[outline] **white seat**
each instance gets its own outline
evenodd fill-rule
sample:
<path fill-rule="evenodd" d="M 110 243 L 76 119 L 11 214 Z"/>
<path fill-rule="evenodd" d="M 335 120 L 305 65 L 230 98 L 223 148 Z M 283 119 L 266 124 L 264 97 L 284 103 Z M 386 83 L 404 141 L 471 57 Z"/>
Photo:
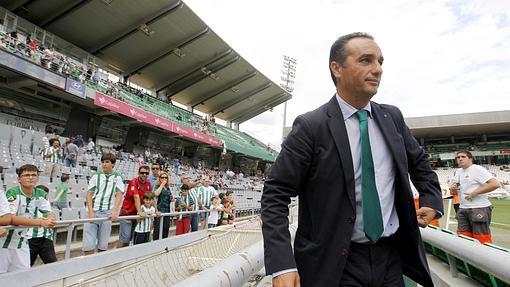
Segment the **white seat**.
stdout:
<path fill-rule="evenodd" d="M 79 219 L 79 209 L 69 208 L 63 208 L 62 211 L 62 220 L 70 220 Z"/>

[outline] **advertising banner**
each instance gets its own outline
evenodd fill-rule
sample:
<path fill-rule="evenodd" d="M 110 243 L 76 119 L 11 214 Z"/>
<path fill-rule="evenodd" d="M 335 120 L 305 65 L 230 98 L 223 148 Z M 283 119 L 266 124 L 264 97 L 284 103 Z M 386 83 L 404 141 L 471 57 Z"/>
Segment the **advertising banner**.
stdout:
<path fill-rule="evenodd" d="M 66 78 L 66 82 L 65 89 L 66 91 L 81 98 L 86 98 L 85 91 L 85 85 L 79 82 L 73 80 L 69 78 Z"/>
<path fill-rule="evenodd" d="M 139 108 L 131 106 L 121 101 L 105 95 L 96 91 L 96 96 L 94 101 L 95 105 L 100 106 L 107 109 L 132 118 L 137 120 L 163 129 L 193 140 L 209 144 L 213 146 L 221 146 L 221 141 L 213 137 L 198 131 L 185 127 L 161 117 L 145 111 Z"/>

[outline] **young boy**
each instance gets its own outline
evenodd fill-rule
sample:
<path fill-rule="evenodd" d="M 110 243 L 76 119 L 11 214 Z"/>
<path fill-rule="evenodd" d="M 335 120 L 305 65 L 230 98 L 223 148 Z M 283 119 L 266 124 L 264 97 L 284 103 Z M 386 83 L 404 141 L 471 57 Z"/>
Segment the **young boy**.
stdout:
<path fill-rule="evenodd" d="M 154 201 L 154 193 L 150 192 L 151 193 L 146 193 L 143 197 L 144 204 L 141 206 L 141 210 L 144 214 L 143 218 L 137 219 L 137 224 L 135 228 L 134 239 L 134 245 L 144 243 L 149 241 L 152 224 L 153 219 L 151 215 L 155 214 Z"/>
<path fill-rule="evenodd" d="M 186 184 L 182 184 L 180 190 L 181 188 L 181 193 L 179 197 L 178 197 L 176 201 L 175 208 L 177 212 L 181 212 L 192 211 L 194 208 L 195 203 L 192 198 L 188 194 L 190 187 Z M 181 215 L 176 222 L 176 235 L 187 233 L 190 231 L 190 214 Z"/>
<path fill-rule="evenodd" d="M 52 202 L 61 210 L 64 208 L 68 208 L 69 206 L 67 195 L 68 195 L 69 187 L 70 176 L 67 174 L 62 174 L 61 178 L 61 182 L 56 186 L 55 191 L 56 196 L 54 197 Z"/>
<path fill-rule="evenodd" d="M 223 211 L 223 206 L 219 202 L 219 197 L 217 196 L 212 196 L 210 203 L 211 201 L 210 209 L 209 207 L 210 212 L 207 223 L 208 223 L 208 228 L 211 228 L 216 227 L 217 224 L 219 219 L 219 213 Z"/>
<path fill-rule="evenodd" d="M 38 256 L 40 257 L 45 264 L 56 262 L 57 258 L 55 252 L 53 241 L 54 234 L 53 229 L 50 229 L 42 227 L 31 227 L 27 232 L 25 237 L 29 240 L 28 241 L 30 252 L 30 266 L 33 266 Z M 43 219 L 47 217 L 48 213 L 37 210 L 36 215 L 35 213 L 34 218 Z M 43 190 L 46 194 L 45 198 L 47 199 L 49 195 L 49 189 L 43 185 L 39 185 L 35 188 Z"/>
<path fill-rule="evenodd" d="M 86 223 L 83 228 L 83 245 L 82 249 L 85 255 L 93 254 L 96 247 L 99 252 L 108 250 L 108 241 L 110 237 L 112 221 L 117 221 L 119 208 L 124 190 L 124 184 L 121 175 L 117 172 L 112 172 L 116 162 L 116 157 L 110 153 L 102 154 L 101 161 L 103 171 L 95 174 L 90 178 L 86 200 L 89 219 L 94 218 L 111 218 L 111 220 L 105 221 Z M 112 209 L 112 200 L 115 195 L 115 200 Z"/>
<path fill-rule="evenodd" d="M 38 180 L 38 168 L 33 165 L 27 164 L 20 167 L 18 171 L 18 180 L 20 185 L 10 189 L 4 194 L 0 191 L 0 224 L 6 224 L 21 225 L 31 227 L 39 227 L 52 228 L 55 224 L 55 218 L 51 211 L 50 203 L 45 198 L 46 195 L 44 191 L 35 187 Z M 30 268 L 30 252 L 26 238 L 27 228 L 17 228 L 8 230 L 6 236 L 0 238 L 0 273 L 22 270 Z M 36 210 L 46 214 L 46 218 L 36 218 Z M 5 205 L 6 199 L 9 211 L 6 214 Z"/>

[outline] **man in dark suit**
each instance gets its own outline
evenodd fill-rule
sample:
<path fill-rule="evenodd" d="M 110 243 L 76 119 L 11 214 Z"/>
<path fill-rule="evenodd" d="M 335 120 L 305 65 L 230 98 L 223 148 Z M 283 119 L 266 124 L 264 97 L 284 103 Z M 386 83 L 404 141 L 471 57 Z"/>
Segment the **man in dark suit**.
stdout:
<path fill-rule="evenodd" d="M 443 211 L 440 188 L 436 174 L 432 170 L 425 154 L 410 132 L 399 109 L 394 106 L 379 104 L 370 100 L 376 93 L 381 79 L 383 58 L 381 50 L 370 35 L 363 33 L 354 33 L 338 38 L 331 48 L 330 59 L 330 70 L 337 92 L 329 102 L 315 110 L 297 117 L 265 184 L 262 200 L 262 213 L 266 273 L 273 275 L 273 287 L 302 286 L 404 286 L 402 273 L 425 286 L 433 286 L 428 268 L 418 226 L 425 227 L 431 220 L 440 216 Z M 288 226 L 288 207 L 290 197 L 299 195 L 299 223 L 295 238 L 293 254 Z M 420 208 L 415 211 L 409 176 L 420 194 Z"/>

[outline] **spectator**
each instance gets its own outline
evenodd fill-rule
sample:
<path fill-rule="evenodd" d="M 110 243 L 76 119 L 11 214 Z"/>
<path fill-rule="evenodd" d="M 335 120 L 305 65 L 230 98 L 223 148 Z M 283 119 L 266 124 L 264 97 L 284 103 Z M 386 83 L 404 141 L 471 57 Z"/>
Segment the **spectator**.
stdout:
<path fill-rule="evenodd" d="M 101 160 L 103 172 L 99 171 L 90 178 L 86 201 L 89 219 L 96 218 L 110 218 L 112 220 L 86 223 L 83 228 L 83 251 L 85 255 L 93 254 L 96 247 L 99 252 L 108 250 L 108 242 L 110 235 L 112 221 L 118 221 L 118 208 L 122 199 L 122 195 L 124 191 L 124 184 L 122 178 L 118 173 L 113 171 L 116 161 L 115 155 L 108 153 L 102 155 Z M 112 204 L 111 199 L 115 196 L 115 200 L 112 208 Z"/>
<path fill-rule="evenodd" d="M 41 155 L 44 155 L 45 150 L 50 147 L 49 138 L 52 136 L 48 133 L 46 133 L 41 140 Z"/>
<path fill-rule="evenodd" d="M 75 139 L 74 143 L 77 147 L 81 149 L 84 145 L 83 136 L 81 135 L 77 135 L 76 139 Z"/>
<path fill-rule="evenodd" d="M 188 194 L 188 192 L 190 189 L 188 185 L 182 184 L 180 188 L 181 192 L 180 196 L 176 199 L 176 211 L 181 212 L 192 211 L 194 208 L 194 202 Z M 176 235 L 187 233 L 190 231 L 190 217 L 189 213 L 184 215 L 180 215 L 178 220 L 176 222 Z"/>
<path fill-rule="evenodd" d="M 66 145 L 64 151 L 65 156 L 64 161 L 64 165 L 67 167 L 71 167 L 75 168 L 76 167 L 77 159 L 79 152 L 79 147 L 70 139 L 66 140 Z"/>
<path fill-rule="evenodd" d="M 211 203 L 211 198 L 212 198 L 218 195 L 218 194 L 217 190 L 213 187 L 211 185 L 211 181 L 209 178 L 205 178 L 202 182 L 202 186 L 198 187 L 198 198 L 200 206 L 199 210 L 209 210 Z M 205 223 L 207 215 L 206 213 L 202 213 L 201 215 L 200 213 L 201 224 L 201 228 L 204 229 L 205 227 Z"/>
<path fill-rule="evenodd" d="M 27 164 L 20 167 L 18 171 L 18 177 L 19 185 L 8 190 L 5 194 L 0 190 L 0 224 L 7 224 L 20 225 L 30 227 L 38 227 L 53 228 L 56 219 L 51 211 L 50 203 L 47 201 L 45 192 L 43 190 L 36 188 L 38 180 L 38 170 L 35 165 Z M 28 269 L 30 268 L 30 250 L 26 239 L 27 233 L 27 229 L 10 229 L 5 237 L 0 237 L 0 274 L 13 271 Z M 37 212 L 46 213 L 46 218 L 39 218 Z"/>
<path fill-rule="evenodd" d="M 492 207 L 491 203 L 488 198 L 487 193 L 497 189 L 500 186 L 498 180 L 484 168 L 473 163 L 473 157 L 470 151 L 464 150 L 456 153 L 456 159 L 459 167 L 455 174 L 456 178 L 450 189 L 450 194 L 458 194 L 460 203 L 457 219 L 458 222 L 457 233 L 463 235 L 477 239 L 481 243 L 492 243 L 492 238 L 490 230 Z"/>
<path fill-rule="evenodd" d="M 139 176 L 136 178 L 132 179 L 128 186 L 122 205 L 120 213 L 121 216 L 137 215 L 144 215 L 141 209 L 141 199 L 146 194 L 152 192 L 152 185 L 147 179 L 149 172 L 149 166 L 141 165 L 138 170 Z M 120 227 L 118 248 L 128 246 L 133 238 L 134 228 L 134 224 L 136 224 L 136 220 L 126 219 L 120 219 L 119 221 Z"/>
<path fill-rule="evenodd" d="M 236 209 L 233 198 L 233 191 L 227 191 L 225 195 L 225 197 L 229 200 L 230 204 L 230 207 L 231 213 L 229 217 L 229 220 L 233 221 L 231 222 L 235 221 L 235 211 Z"/>
<path fill-rule="evenodd" d="M 220 212 L 223 212 L 223 205 L 219 203 L 219 196 L 215 196 L 211 198 L 211 202 L 210 211 L 208 218 L 208 228 L 213 228 L 217 226 L 219 220 L 219 216 Z"/>
<path fill-rule="evenodd" d="M 160 172 L 157 180 L 153 186 L 154 193 L 157 198 L 157 211 L 161 213 L 167 213 L 171 212 L 171 202 L 173 201 L 173 197 L 170 188 L 170 180 L 168 174 L 165 172 Z M 167 238 L 170 225 L 170 217 L 166 215 L 163 219 L 163 225 L 162 234 L 161 238 Z M 153 237 L 155 241 L 159 239 L 160 225 L 161 218 L 157 216 L 154 220 L 154 233 Z"/>
<path fill-rule="evenodd" d="M 93 140 L 91 139 L 93 138 L 89 138 L 88 140 L 87 147 L 87 153 L 90 154 L 94 153 L 95 148 L 95 144 Z"/>
<path fill-rule="evenodd" d="M 154 195 L 151 191 L 143 196 L 144 203 L 141 207 L 142 214 L 142 218 L 137 219 L 137 224 L 135 228 L 134 243 L 135 245 L 138 244 L 149 242 L 152 225 L 152 217 L 155 213 L 154 202 Z"/>
<path fill-rule="evenodd" d="M 61 210 L 64 208 L 68 208 L 69 206 L 68 198 L 67 197 L 69 189 L 70 176 L 67 174 L 62 174 L 61 178 L 61 182 L 56 186 L 55 191 L 56 196 L 54 196 L 53 201 L 57 207 Z"/>
<path fill-rule="evenodd" d="M 62 153 L 60 147 L 60 142 L 57 138 L 53 138 L 49 140 L 50 147 L 45 150 L 43 154 L 44 159 L 48 162 L 46 165 L 45 172 L 44 172 L 46 176 L 48 176 L 52 178 L 56 177 L 57 174 L 60 174 L 60 158 L 62 157 Z"/>
<path fill-rule="evenodd" d="M 156 162 L 153 162 L 151 166 L 151 169 L 152 173 L 149 177 L 148 179 L 154 187 L 154 183 L 158 180 L 159 174 L 161 170 L 161 166 Z"/>
<path fill-rule="evenodd" d="M 54 233 L 53 229 L 49 228 L 39 227 L 32 227 L 26 232 L 26 237 L 28 241 L 30 252 L 30 266 L 33 266 L 38 256 L 40 257 L 44 264 L 52 263 L 57 261 L 57 259 L 53 242 L 54 237 Z M 38 209 L 34 217 L 34 218 L 43 219 L 53 213 L 46 211 L 44 212 Z M 44 191 L 46 195 L 45 199 L 47 200 L 49 196 L 49 190 L 46 186 L 42 185 L 38 185 L 36 188 Z"/>
<path fill-rule="evenodd" d="M 231 201 L 226 197 L 225 196 L 222 200 L 223 212 L 222 210 L 221 217 L 221 225 L 233 224 L 233 220 L 230 218 L 233 218 L 232 214 L 231 205 Z"/>

